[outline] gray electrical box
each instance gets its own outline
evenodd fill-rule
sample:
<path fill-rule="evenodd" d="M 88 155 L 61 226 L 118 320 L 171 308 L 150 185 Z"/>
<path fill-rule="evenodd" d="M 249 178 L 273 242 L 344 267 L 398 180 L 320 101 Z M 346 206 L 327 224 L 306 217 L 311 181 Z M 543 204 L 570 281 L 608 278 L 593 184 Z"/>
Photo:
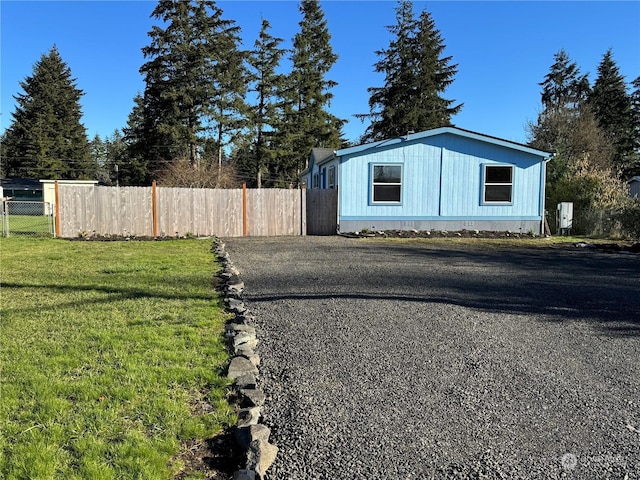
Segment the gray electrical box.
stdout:
<path fill-rule="evenodd" d="M 557 205 L 557 222 L 558 234 L 563 235 L 569 235 L 571 232 L 573 221 L 573 202 L 562 202 Z"/>

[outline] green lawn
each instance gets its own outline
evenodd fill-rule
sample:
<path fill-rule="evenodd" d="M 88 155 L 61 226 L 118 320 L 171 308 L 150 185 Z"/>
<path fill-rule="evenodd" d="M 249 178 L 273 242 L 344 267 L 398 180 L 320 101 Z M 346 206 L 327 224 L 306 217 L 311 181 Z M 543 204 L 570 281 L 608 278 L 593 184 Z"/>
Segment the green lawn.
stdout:
<path fill-rule="evenodd" d="M 38 215 L 33 216 L 27 215 L 8 215 L 9 236 L 16 235 L 50 236 L 50 229 L 53 218 L 48 216 Z M 5 221 L 8 220 L 4 218 L 1 220 Z"/>
<path fill-rule="evenodd" d="M 211 437 L 237 420 L 226 399 L 228 383 L 222 372 L 229 359 L 222 334 L 225 317 L 213 286 L 218 268 L 208 240 L 190 240 L 153 242 L 75 242 L 51 239 L 6 238 L 0 241 L 2 311 L 0 321 L 0 479 L 136 479 L 201 478 L 199 472 L 188 473 L 178 459 L 187 442 L 198 442 Z"/>

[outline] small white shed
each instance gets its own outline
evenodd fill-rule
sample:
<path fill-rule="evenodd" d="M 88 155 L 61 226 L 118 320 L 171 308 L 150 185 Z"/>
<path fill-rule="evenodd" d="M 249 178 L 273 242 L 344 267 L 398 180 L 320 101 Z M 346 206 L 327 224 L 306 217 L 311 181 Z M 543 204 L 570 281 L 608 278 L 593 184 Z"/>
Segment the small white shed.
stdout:
<path fill-rule="evenodd" d="M 45 209 L 49 207 L 50 211 L 45 211 L 45 214 L 55 214 L 55 185 L 56 181 L 60 185 L 67 185 L 85 187 L 94 187 L 99 182 L 95 180 L 39 180 L 43 185 L 43 200 L 45 203 Z"/>

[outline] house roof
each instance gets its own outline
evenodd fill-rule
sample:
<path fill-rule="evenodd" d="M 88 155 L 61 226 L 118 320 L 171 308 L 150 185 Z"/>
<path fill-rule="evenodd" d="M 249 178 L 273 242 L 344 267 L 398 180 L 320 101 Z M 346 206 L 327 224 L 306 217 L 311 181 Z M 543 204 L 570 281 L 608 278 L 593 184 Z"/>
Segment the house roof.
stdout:
<path fill-rule="evenodd" d="M 35 179 L 25 178 L 0 178 L 0 184 L 3 188 L 7 190 L 42 191 L 43 189 L 42 185 L 39 180 Z"/>
<path fill-rule="evenodd" d="M 456 127 L 441 127 L 420 132 L 408 134 L 405 136 L 384 140 L 342 149 L 336 151 L 336 156 L 350 155 L 372 149 L 399 144 L 406 142 L 444 134 L 450 134 L 481 141 L 499 146 L 516 150 L 548 159 L 552 157 L 551 153 L 535 149 L 523 144 Z"/>
<path fill-rule="evenodd" d="M 313 148 L 311 154 L 316 164 L 320 164 L 334 156 L 335 152 L 335 149 L 325 148 Z"/>
<path fill-rule="evenodd" d="M 627 181 L 628 184 L 631 183 L 635 181 L 640 182 L 640 176 L 635 176 L 633 177 Z"/>
<path fill-rule="evenodd" d="M 328 148 L 313 148 L 310 157 L 307 168 L 306 168 L 298 175 L 301 176 L 308 174 L 311 169 L 314 165 L 320 165 L 324 163 L 334 157 L 336 150 Z"/>

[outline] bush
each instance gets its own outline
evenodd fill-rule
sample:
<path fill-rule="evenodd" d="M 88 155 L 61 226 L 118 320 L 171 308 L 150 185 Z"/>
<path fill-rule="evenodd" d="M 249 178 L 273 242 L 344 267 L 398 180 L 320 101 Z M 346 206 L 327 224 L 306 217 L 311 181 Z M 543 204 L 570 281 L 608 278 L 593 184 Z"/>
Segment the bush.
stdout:
<path fill-rule="evenodd" d="M 619 214 L 619 219 L 623 232 L 631 238 L 636 240 L 640 240 L 640 199 L 633 199 L 629 198 L 622 207 Z"/>

